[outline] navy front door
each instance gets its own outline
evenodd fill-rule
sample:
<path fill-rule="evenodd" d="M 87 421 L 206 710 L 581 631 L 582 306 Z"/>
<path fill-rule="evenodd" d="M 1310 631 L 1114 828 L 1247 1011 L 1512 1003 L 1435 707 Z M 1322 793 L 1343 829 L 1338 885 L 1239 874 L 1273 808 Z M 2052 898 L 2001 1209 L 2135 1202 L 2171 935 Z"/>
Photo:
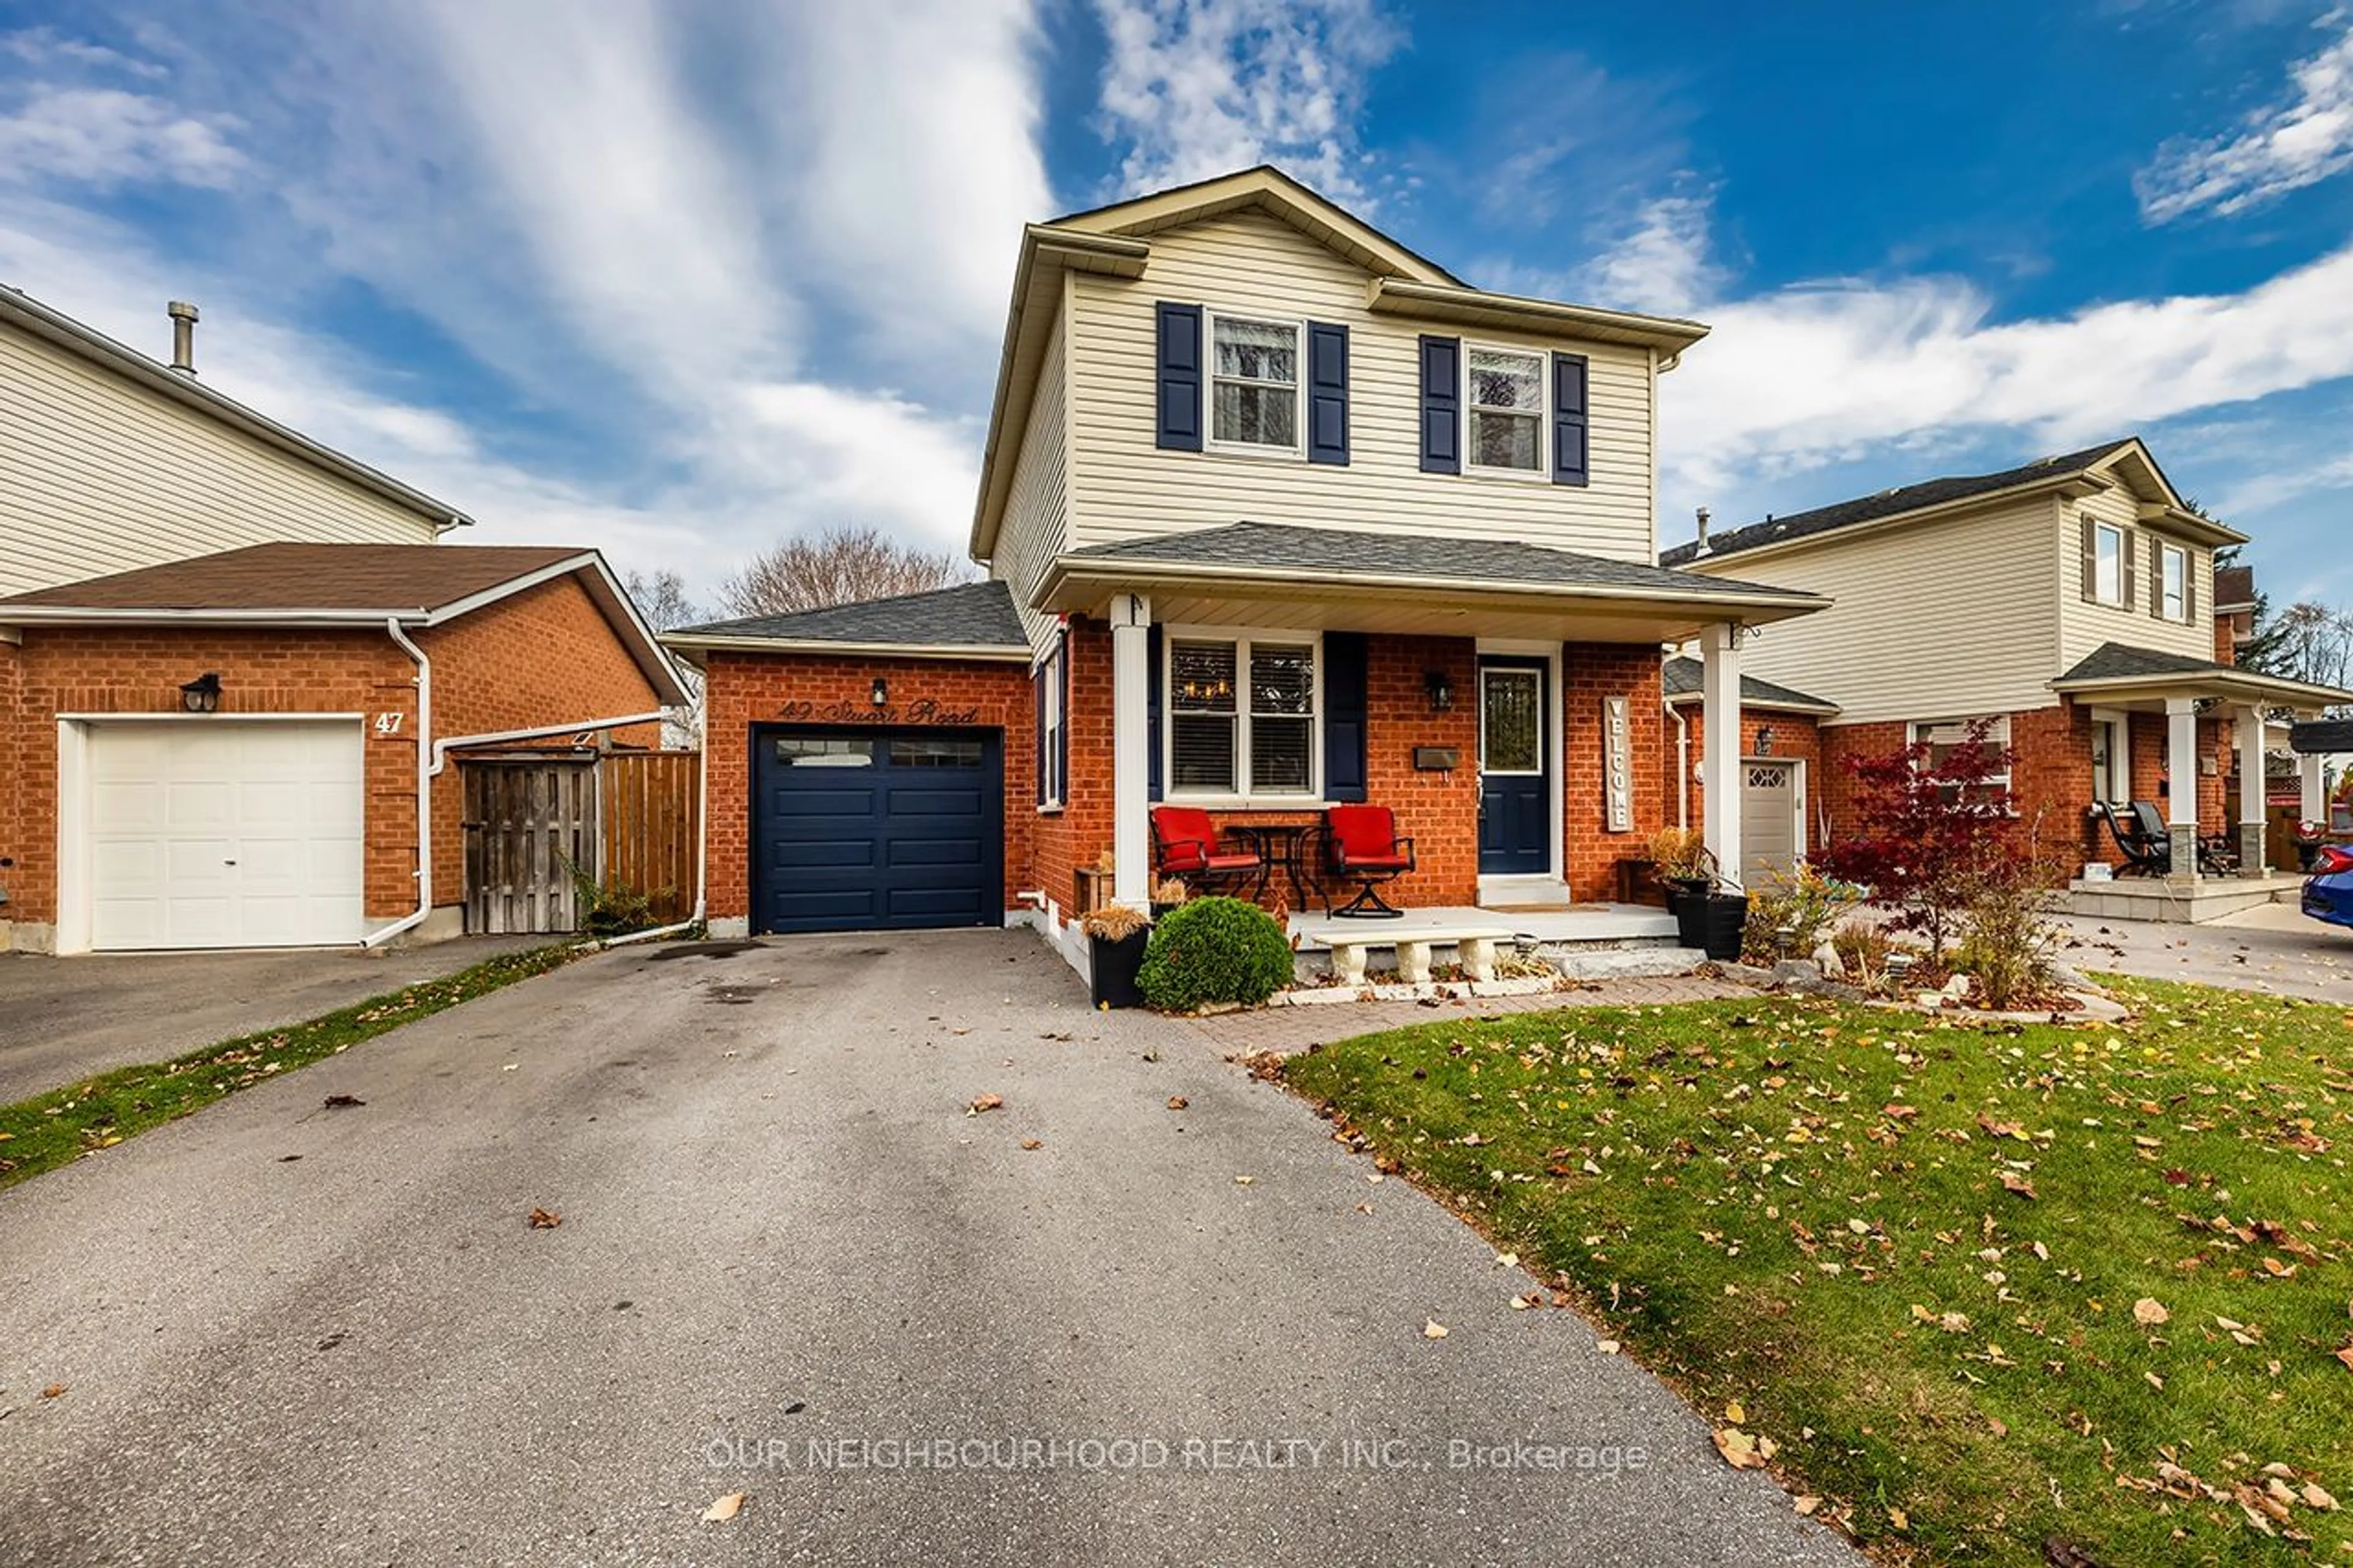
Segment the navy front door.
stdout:
<path fill-rule="evenodd" d="M 1547 666 L 1543 663 L 1482 660 L 1479 668 L 1481 747 L 1480 872 L 1483 875 L 1540 875 L 1551 871 Z"/>
<path fill-rule="evenodd" d="M 754 731 L 754 930 L 765 933 L 902 929 L 1000 924 L 1002 921 L 1003 797 L 1001 734 L 997 731 L 822 727 L 766 728 Z"/>

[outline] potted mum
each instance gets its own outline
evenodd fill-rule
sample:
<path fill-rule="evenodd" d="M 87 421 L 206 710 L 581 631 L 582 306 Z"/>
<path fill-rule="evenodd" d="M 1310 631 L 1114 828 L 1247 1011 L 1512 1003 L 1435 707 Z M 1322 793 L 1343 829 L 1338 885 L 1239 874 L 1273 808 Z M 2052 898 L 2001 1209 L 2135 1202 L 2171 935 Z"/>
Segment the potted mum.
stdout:
<path fill-rule="evenodd" d="M 1138 1007 L 1145 1002 L 1136 979 L 1145 956 L 1152 926 L 1147 915 L 1128 906 L 1113 904 L 1090 912 L 1082 920 L 1082 929 L 1089 940 L 1092 1004 L 1099 1009 Z"/>

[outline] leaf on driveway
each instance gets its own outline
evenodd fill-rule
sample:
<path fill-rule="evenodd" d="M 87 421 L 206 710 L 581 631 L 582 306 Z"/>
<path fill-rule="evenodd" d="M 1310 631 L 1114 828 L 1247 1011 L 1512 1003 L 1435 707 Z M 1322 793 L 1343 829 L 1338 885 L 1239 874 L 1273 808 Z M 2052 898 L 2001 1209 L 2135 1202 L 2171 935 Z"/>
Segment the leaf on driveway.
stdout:
<path fill-rule="evenodd" d="M 560 1215 L 542 1207 L 535 1206 L 528 1214 L 528 1226 L 534 1229 L 552 1229 L 557 1227 L 562 1222 Z"/>
<path fill-rule="evenodd" d="M 724 1522 L 735 1519 L 746 1499 L 744 1492 L 733 1492 L 718 1497 L 701 1516 L 703 1522 Z"/>
<path fill-rule="evenodd" d="M 1166 1101 L 1166 1109 L 1173 1111 L 1180 1111 L 1188 1108 L 1190 1100 L 1184 1095 L 1171 1095 Z"/>
<path fill-rule="evenodd" d="M 1595 1346 L 1597 1352 L 1604 1354 L 1617 1354 L 1620 1348 L 1620 1342 L 1613 1339 L 1602 1339 L 1597 1341 Z"/>
<path fill-rule="evenodd" d="M 367 1103 L 362 1099 L 354 1095 L 343 1093 L 327 1095 L 323 1100 L 323 1106 L 328 1109 L 340 1109 L 362 1107 Z"/>
<path fill-rule="evenodd" d="M 55 1399 L 63 1395 L 68 1391 L 68 1385 L 61 1384 L 53 1384 L 44 1388 L 41 1393 L 41 1397 L 46 1400 Z"/>
<path fill-rule="evenodd" d="M 1770 1439 L 1760 1436 L 1753 1436 L 1739 1427 L 1715 1428 L 1713 1435 L 1715 1445 L 1727 1464 L 1736 1469 L 1764 1468 L 1775 1451 L 1775 1447 Z"/>
<path fill-rule="evenodd" d="M 2161 1325 L 2170 1321 L 2170 1311 L 2153 1298 L 2144 1297 L 2136 1301 L 2132 1310 L 2135 1321 L 2145 1327 Z"/>
<path fill-rule="evenodd" d="M 982 1113 L 1001 1109 L 1005 1103 L 1002 1097 L 994 1093 L 986 1093 L 977 1097 L 969 1102 L 967 1110 L 968 1116 L 976 1116 Z"/>
<path fill-rule="evenodd" d="M 1447 1337 L 1449 1331 L 1447 1328 L 1434 1320 L 1427 1320 L 1422 1333 L 1426 1339 L 1440 1340 Z"/>
<path fill-rule="evenodd" d="M 1033 1152 L 1040 1149 L 1044 1146 L 1042 1141 L 1034 1137 L 1021 1140 L 1019 1145 L 1022 1150 Z"/>

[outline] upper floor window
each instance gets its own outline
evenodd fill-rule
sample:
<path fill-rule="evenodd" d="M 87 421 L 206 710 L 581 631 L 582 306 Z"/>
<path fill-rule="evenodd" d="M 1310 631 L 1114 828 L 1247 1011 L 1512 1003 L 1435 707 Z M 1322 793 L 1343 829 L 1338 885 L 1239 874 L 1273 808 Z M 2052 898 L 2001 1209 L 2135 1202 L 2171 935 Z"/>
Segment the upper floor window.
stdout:
<path fill-rule="evenodd" d="M 2126 564 L 2126 536 L 2123 529 L 2115 524 L 2102 522 L 2094 524 L 2093 534 L 2094 553 L 2093 596 L 2096 602 L 2105 605 L 2122 605 L 2125 601 Z"/>
<path fill-rule="evenodd" d="M 2159 615 L 2167 621 L 2186 622 L 2189 618 L 2189 552 L 2182 547 L 2168 544 L 2160 547 Z"/>
<path fill-rule="evenodd" d="M 1219 315 L 1211 317 L 1211 441 L 1219 446 L 1294 454 L 1300 449 L 1302 346 L 1300 324 Z"/>
<path fill-rule="evenodd" d="M 1540 475 L 1544 472 L 1545 359 L 1542 353 L 1470 345 L 1467 349 L 1467 456 L 1471 468 Z"/>
<path fill-rule="evenodd" d="M 1314 644 L 1177 636 L 1171 637 L 1168 658 L 1168 770 L 1172 796 L 1202 795 L 1223 796 L 1312 795 L 1315 789 L 1317 701 L 1316 649 Z"/>

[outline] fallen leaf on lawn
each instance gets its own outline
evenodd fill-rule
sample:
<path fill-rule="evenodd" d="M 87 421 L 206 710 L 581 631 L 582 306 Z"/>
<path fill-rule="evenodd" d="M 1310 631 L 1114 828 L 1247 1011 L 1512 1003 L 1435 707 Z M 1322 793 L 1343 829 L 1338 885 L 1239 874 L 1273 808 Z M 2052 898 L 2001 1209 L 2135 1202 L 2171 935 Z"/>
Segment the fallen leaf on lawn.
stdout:
<path fill-rule="evenodd" d="M 1734 1400 L 1727 1403 L 1725 1408 L 1725 1418 L 1736 1427 L 1746 1422 L 1746 1409 L 1739 1401 Z"/>
<path fill-rule="evenodd" d="M 1439 1340 L 1447 1337 L 1449 1331 L 1447 1328 L 1434 1320 L 1427 1320 L 1422 1332 L 1425 1339 Z"/>
<path fill-rule="evenodd" d="M 2297 1265 L 2282 1265 L 2277 1258 L 2267 1257 L 2262 1259 L 2262 1265 L 2267 1273 L 2275 1278 L 2286 1279 L 2295 1274 Z"/>
<path fill-rule="evenodd" d="M 2161 1375 L 2152 1372 L 2145 1372 L 2144 1376 L 2145 1380 L 2154 1388 L 2161 1391 L 2165 1385 L 2165 1381 Z"/>
<path fill-rule="evenodd" d="M 1727 1464 L 1736 1469 L 1763 1468 L 1767 1463 L 1771 1451 L 1769 1440 L 1755 1437 L 1737 1427 L 1716 1428 L 1713 1435 L 1715 1445 Z"/>
<path fill-rule="evenodd" d="M 1619 1352 L 1620 1346 L 1619 1340 L 1604 1339 L 1596 1341 L 1595 1349 L 1599 1353 L 1609 1354 L 1615 1354 Z"/>
<path fill-rule="evenodd" d="M 976 1115 L 1001 1109 L 1004 1103 L 1001 1097 L 994 1093 L 985 1093 L 969 1102 L 967 1115 Z"/>
<path fill-rule="evenodd" d="M 2144 1297 L 2136 1301 L 2132 1310 L 2135 1321 L 2144 1326 L 2157 1326 L 2169 1321 L 2170 1311 L 2153 1298 Z"/>
<path fill-rule="evenodd" d="M 733 1492 L 720 1496 L 706 1510 L 701 1519 L 706 1522 L 723 1522 L 735 1519 L 746 1498 L 746 1493 Z"/>
<path fill-rule="evenodd" d="M 528 1215 L 529 1227 L 536 1229 L 554 1229 L 562 1223 L 560 1215 L 543 1208 L 534 1206 Z"/>
<path fill-rule="evenodd" d="M 2348 1343 L 2332 1353 L 2349 1369 L 2353 1369 L 2353 1342 Z"/>
<path fill-rule="evenodd" d="M 1035 1138 L 1029 1138 L 1020 1141 L 1019 1147 L 1025 1151 L 1035 1151 L 1042 1148 L 1043 1144 L 1041 1140 Z"/>
<path fill-rule="evenodd" d="M 2003 1187 L 2011 1193 L 2031 1199 L 2036 1199 L 2038 1195 L 2031 1183 L 2016 1173 L 2005 1170 L 2000 1174 L 2000 1182 Z"/>
<path fill-rule="evenodd" d="M 1989 1429 L 1998 1439 L 2006 1438 L 2009 1434 L 2009 1429 L 2006 1424 L 1998 1417 L 1989 1415 L 1987 1419 Z"/>
<path fill-rule="evenodd" d="M 1889 1522 L 1895 1531 L 1902 1531 L 1908 1530 L 1908 1515 L 1905 1510 L 1895 1507 L 1890 1507 L 1888 1510 Z"/>
<path fill-rule="evenodd" d="M 53 1384 L 44 1388 L 41 1393 L 42 1399 L 56 1399 L 67 1392 L 68 1385 L 61 1384 Z"/>
<path fill-rule="evenodd" d="M 1175 1111 L 1183 1110 L 1188 1108 L 1189 1100 L 1185 1095 L 1171 1095 L 1166 1101 L 1166 1109 Z"/>
<path fill-rule="evenodd" d="M 2337 1510 L 2338 1504 L 2333 1496 L 2316 1483 L 2307 1482 L 2301 1489 L 2301 1498 L 2306 1506 L 2318 1510 L 2334 1511 Z"/>

